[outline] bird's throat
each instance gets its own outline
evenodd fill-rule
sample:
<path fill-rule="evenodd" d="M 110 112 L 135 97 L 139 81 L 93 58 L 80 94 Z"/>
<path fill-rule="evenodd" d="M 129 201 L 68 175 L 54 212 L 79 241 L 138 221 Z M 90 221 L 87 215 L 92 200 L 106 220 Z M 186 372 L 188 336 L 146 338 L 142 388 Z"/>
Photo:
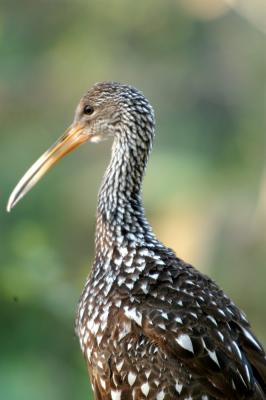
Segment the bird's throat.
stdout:
<path fill-rule="evenodd" d="M 149 148 L 137 146 L 133 146 L 125 140 L 115 140 L 113 145 L 111 161 L 104 176 L 98 198 L 96 234 L 96 252 L 103 248 L 109 248 L 117 244 L 133 241 L 137 243 L 142 243 L 149 238 L 153 237 L 151 228 L 145 217 L 141 197 L 141 190 L 143 177 L 149 153 Z"/>

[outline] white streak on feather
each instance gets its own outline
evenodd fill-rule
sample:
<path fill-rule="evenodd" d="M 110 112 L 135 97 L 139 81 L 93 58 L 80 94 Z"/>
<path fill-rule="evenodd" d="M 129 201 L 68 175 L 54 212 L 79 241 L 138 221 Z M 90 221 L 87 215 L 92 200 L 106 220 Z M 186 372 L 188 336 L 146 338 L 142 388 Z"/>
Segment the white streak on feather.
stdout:
<path fill-rule="evenodd" d="M 178 344 L 183 348 L 188 351 L 193 353 L 194 355 L 194 351 L 192 342 L 189 336 L 190 335 L 185 334 L 181 334 L 175 339 Z"/>

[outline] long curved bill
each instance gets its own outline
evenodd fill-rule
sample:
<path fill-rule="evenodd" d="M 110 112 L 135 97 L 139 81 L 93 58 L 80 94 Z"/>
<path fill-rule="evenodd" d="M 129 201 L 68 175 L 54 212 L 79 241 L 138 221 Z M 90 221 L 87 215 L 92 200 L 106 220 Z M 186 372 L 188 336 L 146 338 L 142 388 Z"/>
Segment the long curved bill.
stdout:
<path fill-rule="evenodd" d="M 10 212 L 11 210 L 26 193 L 46 174 L 49 169 L 68 153 L 87 141 L 92 137 L 86 132 L 84 132 L 84 125 L 78 124 L 70 126 L 70 127 L 38 160 L 34 163 L 24 175 L 18 183 L 12 192 L 9 198 L 7 206 L 7 211 Z"/>

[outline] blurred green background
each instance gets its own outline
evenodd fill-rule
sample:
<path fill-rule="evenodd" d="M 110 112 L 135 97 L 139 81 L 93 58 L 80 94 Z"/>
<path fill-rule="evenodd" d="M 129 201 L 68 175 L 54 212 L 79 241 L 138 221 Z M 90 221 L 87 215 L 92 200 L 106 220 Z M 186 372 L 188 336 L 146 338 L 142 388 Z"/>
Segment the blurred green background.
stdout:
<path fill-rule="evenodd" d="M 154 106 L 157 120 L 157 135 L 144 186 L 145 209 L 158 236 L 179 255 L 209 274 L 246 313 L 261 341 L 266 343 L 265 292 L 266 273 L 265 262 L 266 256 L 265 235 L 266 221 L 265 116 L 266 62 L 266 9 L 263 1 L 211 0 L 142 1 L 116 0 L 112 1 L 60 0 L 10 0 L 0 2 L 0 118 L 1 122 L 0 163 L 0 376 L 0 398 L 7 400 L 57 400 L 84 399 L 90 396 L 86 369 L 73 328 L 78 298 L 93 258 L 96 197 L 101 178 L 110 156 L 110 143 L 83 146 L 65 159 L 41 181 L 35 189 L 9 215 L 4 211 L 8 196 L 18 180 L 35 159 L 52 144 L 70 123 L 79 98 L 95 81 L 114 80 L 132 84 L 142 90 Z"/>

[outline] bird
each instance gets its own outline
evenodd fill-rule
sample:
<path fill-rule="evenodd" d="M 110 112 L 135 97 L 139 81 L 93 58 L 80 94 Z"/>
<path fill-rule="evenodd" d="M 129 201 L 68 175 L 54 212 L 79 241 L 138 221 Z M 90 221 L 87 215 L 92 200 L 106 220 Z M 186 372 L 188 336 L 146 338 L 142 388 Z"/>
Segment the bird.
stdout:
<path fill-rule="evenodd" d="M 212 279 L 181 259 L 169 248 L 159 241 L 145 215 L 142 199 L 142 184 L 155 133 L 155 118 L 153 108 L 142 92 L 129 85 L 110 81 L 94 84 L 81 99 L 76 109 L 73 122 L 60 139 L 41 156 L 24 175 L 11 194 L 7 207 L 8 211 L 29 191 L 54 164 L 73 149 L 86 142 L 99 142 L 111 137 L 113 141 L 111 159 L 103 178 L 98 196 L 94 261 L 79 301 L 75 327 L 87 367 L 95 400 L 193 400 L 246 399 L 261 400 L 266 399 L 266 356 L 262 345 L 255 336 L 245 315 Z"/>

